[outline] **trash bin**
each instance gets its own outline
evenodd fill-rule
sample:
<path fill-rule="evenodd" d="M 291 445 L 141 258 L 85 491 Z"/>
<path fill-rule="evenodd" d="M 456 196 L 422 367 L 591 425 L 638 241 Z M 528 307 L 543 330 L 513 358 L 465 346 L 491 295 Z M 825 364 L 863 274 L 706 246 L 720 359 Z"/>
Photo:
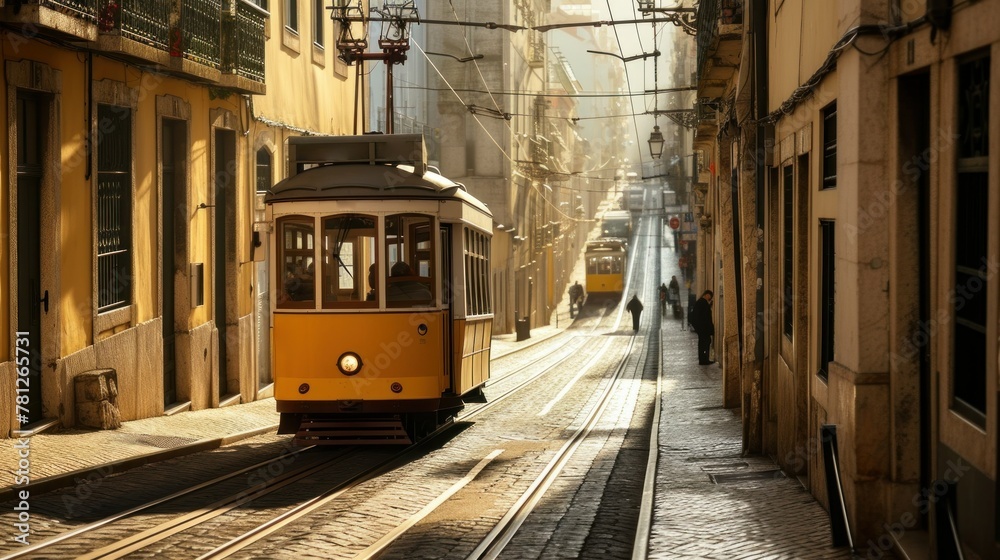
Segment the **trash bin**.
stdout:
<path fill-rule="evenodd" d="M 516 337 L 516 341 L 522 341 L 530 338 L 530 325 L 528 319 L 524 319 L 522 320 L 516 320 L 515 323 Z"/>

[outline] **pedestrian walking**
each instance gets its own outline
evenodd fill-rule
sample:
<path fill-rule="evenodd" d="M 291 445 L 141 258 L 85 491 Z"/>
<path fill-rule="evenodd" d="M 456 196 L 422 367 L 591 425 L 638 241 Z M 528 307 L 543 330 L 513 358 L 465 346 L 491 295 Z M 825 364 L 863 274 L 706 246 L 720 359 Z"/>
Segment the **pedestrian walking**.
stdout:
<path fill-rule="evenodd" d="M 636 294 L 633 294 L 626 307 L 626 310 L 632 314 L 633 331 L 637 332 L 639 327 L 640 317 L 643 307 Z"/>
<path fill-rule="evenodd" d="M 714 325 L 712 317 L 711 306 L 713 295 L 712 290 L 706 290 L 695 304 L 690 318 L 693 326 L 698 335 L 698 351 L 699 365 L 710 365 L 716 362 L 709 360 L 709 353 L 714 333 Z"/>
<path fill-rule="evenodd" d="M 575 281 L 573 285 L 569 288 L 568 292 L 570 300 L 570 315 L 572 319 L 574 316 L 574 305 L 576 305 L 576 312 L 582 312 L 582 308 L 584 297 L 584 291 L 583 286 L 580 285 L 578 281 Z"/>
<path fill-rule="evenodd" d="M 668 289 L 666 285 L 662 283 L 658 289 L 658 297 L 660 304 L 661 313 L 661 317 L 665 316 L 666 310 L 666 306 L 668 302 Z"/>

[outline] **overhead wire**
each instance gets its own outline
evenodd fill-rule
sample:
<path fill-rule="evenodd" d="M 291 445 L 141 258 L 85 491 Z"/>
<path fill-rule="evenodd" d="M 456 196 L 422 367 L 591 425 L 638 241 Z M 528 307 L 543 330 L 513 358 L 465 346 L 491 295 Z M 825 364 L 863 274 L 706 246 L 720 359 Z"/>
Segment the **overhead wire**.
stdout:
<path fill-rule="evenodd" d="M 427 62 L 434 70 L 452 93 L 456 96 L 463 105 L 468 106 L 434 62 L 427 54 L 420 44 L 415 40 L 411 38 L 411 43 L 417 47 Z M 477 114 L 473 112 L 472 116 L 483 131 L 490 140 L 510 163 L 516 165 L 517 163 L 493 136 L 479 118 Z M 582 220 L 567 214 L 557 205 L 552 203 L 541 191 L 533 180 L 530 185 L 553 210 L 568 220 L 576 222 L 588 222 L 593 220 Z"/>
<path fill-rule="evenodd" d="M 633 115 L 633 124 L 636 142 L 639 140 L 638 125 L 637 119 L 634 115 L 636 114 L 633 98 L 629 98 L 631 112 Z M 617 31 L 617 27 L 613 25 L 612 29 L 614 33 L 619 50 L 619 53 L 623 56 L 621 40 Z M 627 64 L 623 62 L 624 71 L 626 78 L 626 83 L 629 91 L 632 92 L 631 83 Z M 607 5 L 609 12 L 609 17 L 614 21 L 614 12 L 610 0 L 606 0 Z M 643 163 L 642 156 L 642 151 L 638 150 L 640 169 Z"/>
<path fill-rule="evenodd" d="M 416 40 L 411 38 L 410 42 L 417 47 L 428 63 L 435 71 L 438 75 L 464 106 L 469 106 L 454 89 L 450 83 L 437 66 Z M 472 114 L 474 119 L 480 126 L 490 139 L 507 159 L 513 161 L 510 156 L 496 140 L 474 112 Z"/>
<path fill-rule="evenodd" d="M 536 92 L 510 91 L 493 91 L 491 95 L 498 96 L 522 96 L 541 97 L 564 98 L 596 98 L 639 97 L 653 95 L 657 92 L 650 91 L 621 93 L 612 93 L 594 92 L 575 94 L 551 94 Z M 394 78 L 394 80 L 409 84 L 415 84 L 408 86 L 399 86 L 399 89 L 416 89 L 430 91 L 449 91 L 449 88 L 435 88 L 427 86 L 420 86 L 417 82 L 407 81 L 401 78 Z M 483 90 L 467 88 L 454 88 L 455 91 L 470 93 L 490 94 L 491 92 L 487 90 Z M 687 88 L 694 92 L 696 88 Z"/>

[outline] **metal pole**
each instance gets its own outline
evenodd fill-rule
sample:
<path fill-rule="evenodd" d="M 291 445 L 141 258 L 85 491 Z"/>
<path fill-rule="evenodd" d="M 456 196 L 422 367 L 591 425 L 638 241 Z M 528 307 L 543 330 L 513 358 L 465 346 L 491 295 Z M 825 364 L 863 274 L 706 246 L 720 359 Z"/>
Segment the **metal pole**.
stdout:
<path fill-rule="evenodd" d="M 387 75 L 386 80 L 387 85 L 386 100 L 386 134 L 393 134 L 393 78 L 392 69 L 393 65 L 391 61 L 387 59 L 386 64 Z"/>

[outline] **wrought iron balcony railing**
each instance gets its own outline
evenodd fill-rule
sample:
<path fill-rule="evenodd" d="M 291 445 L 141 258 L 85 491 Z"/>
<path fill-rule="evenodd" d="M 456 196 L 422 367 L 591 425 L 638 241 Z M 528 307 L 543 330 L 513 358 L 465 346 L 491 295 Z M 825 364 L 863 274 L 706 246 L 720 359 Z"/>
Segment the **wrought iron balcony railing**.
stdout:
<path fill-rule="evenodd" d="M 546 45 L 544 36 L 540 31 L 530 30 L 529 35 L 527 59 L 529 65 L 534 67 L 544 65 L 545 57 L 545 53 Z"/>
<path fill-rule="evenodd" d="M 264 79 L 265 51 L 265 13 L 258 7 L 242 0 L 227 0 L 227 9 L 222 22 L 223 34 L 223 71 L 262 83 Z"/>
<path fill-rule="evenodd" d="M 29 0 L 21 2 L 21 4 L 35 4 L 44 7 L 62 12 L 82 20 L 92 23 L 97 22 L 99 0 Z"/>
<path fill-rule="evenodd" d="M 169 50 L 169 24 L 171 11 L 174 4 L 173 0 L 103 0 L 99 18 L 99 28 L 102 33 L 116 33 L 125 38 L 152 46 L 164 50 Z"/>
<path fill-rule="evenodd" d="M 715 44 L 720 31 L 720 25 L 741 25 L 743 21 L 744 0 L 702 0 L 698 6 L 697 21 L 697 54 L 698 74 L 700 78 L 705 68 L 705 64 L 711 54 L 709 51 Z"/>
<path fill-rule="evenodd" d="M 222 9 L 221 0 L 184 0 L 181 7 L 180 30 L 180 44 L 182 48 L 180 53 L 174 52 L 174 56 L 182 56 L 196 62 L 215 69 L 221 69 L 221 23 Z"/>
<path fill-rule="evenodd" d="M 95 40 L 98 34 L 97 23 L 102 0 L 34 0 L 4 1 L 0 0 L 0 21 L 10 23 L 18 26 L 31 25 L 31 33 L 56 37 L 61 40 L 81 40 L 87 42 Z"/>

